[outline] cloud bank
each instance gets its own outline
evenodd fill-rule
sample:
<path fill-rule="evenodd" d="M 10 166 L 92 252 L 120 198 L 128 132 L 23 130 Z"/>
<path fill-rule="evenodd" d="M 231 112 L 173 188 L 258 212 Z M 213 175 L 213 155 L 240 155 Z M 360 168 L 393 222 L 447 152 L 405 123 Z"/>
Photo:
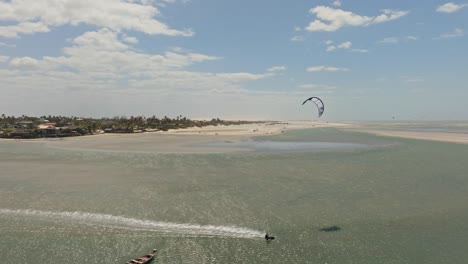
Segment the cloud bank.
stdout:
<path fill-rule="evenodd" d="M 402 11 L 386 9 L 380 15 L 371 17 L 367 16 L 362 16 L 351 12 L 329 7 L 323 6 L 318 6 L 309 10 L 310 13 L 315 15 L 318 19 L 317 19 L 309 23 L 305 30 L 312 31 L 326 31 L 330 32 L 339 30 L 343 27 L 358 26 L 368 26 L 373 24 L 377 24 L 395 20 L 407 15 L 410 11 Z"/>
<path fill-rule="evenodd" d="M 463 8 L 468 6 L 468 4 L 456 4 L 452 2 L 450 2 L 445 4 L 444 4 L 440 6 L 436 9 L 437 12 L 446 13 L 453 13 L 462 9 Z"/>
<path fill-rule="evenodd" d="M 72 0 L 36 0 L 32 1 L 24 0 L 0 1 L 0 21 L 14 22 L 15 24 L 0 27 L 0 37 L 11 38 L 16 38 L 24 34 L 30 34 L 48 32 L 54 27 L 83 24 L 101 27 L 105 27 L 116 31 L 129 30 L 142 32 L 151 35 L 159 34 L 173 36 L 191 36 L 195 33 L 188 29 L 182 30 L 171 29 L 168 25 L 154 18 L 161 13 L 158 8 L 152 5 L 150 1 L 98 0 L 82 0 L 78 1 Z"/>

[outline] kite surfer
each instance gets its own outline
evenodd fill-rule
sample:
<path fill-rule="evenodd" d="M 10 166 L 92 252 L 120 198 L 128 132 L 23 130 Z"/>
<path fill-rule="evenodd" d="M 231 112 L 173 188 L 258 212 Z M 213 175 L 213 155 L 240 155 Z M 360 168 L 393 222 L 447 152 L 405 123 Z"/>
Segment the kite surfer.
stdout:
<path fill-rule="evenodd" d="M 306 102 L 310 101 L 314 103 L 317 106 L 318 110 L 318 118 L 320 118 L 324 112 L 325 108 L 323 101 L 320 98 L 316 97 L 311 97 L 307 99 L 302 103 L 303 106 Z"/>
<path fill-rule="evenodd" d="M 275 237 L 273 236 L 268 235 L 268 234 L 269 233 L 265 234 L 265 239 L 266 241 L 270 241 L 275 239 Z"/>

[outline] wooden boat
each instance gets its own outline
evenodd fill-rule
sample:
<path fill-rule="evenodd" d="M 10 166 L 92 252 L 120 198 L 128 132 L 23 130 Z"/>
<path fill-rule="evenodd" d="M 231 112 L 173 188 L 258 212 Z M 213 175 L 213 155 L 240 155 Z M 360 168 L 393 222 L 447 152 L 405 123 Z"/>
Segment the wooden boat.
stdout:
<path fill-rule="evenodd" d="M 156 256 L 157 249 L 153 249 L 153 252 L 149 254 L 143 256 L 132 260 L 126 263 L 127 264 L 144 264 L 152 262 L 152 259 L 153 261 L 155 254 Z"/>

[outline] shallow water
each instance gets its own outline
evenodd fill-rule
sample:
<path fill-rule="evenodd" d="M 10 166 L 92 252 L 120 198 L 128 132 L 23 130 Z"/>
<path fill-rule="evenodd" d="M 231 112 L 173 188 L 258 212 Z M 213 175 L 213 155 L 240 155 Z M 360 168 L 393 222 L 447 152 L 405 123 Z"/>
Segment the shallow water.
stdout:
<path fill-rule="evenodd" d="M 317 152 L 333 150 L 346 150 L 363 148 L 370 147 L 370 145 L 355 143 L 324 142 L 285 142 L 261 140 L 262 141 L 248 140 L 246 141 L 214 141 L 205 143 L 193 144 L 193 146 L 207 147 L 218 148 L 233 148 L 256 151 L 259 152 Z"/>
<path fill-rule="evenodd" d="M 457 133 L 461 133 L 465 134 L 468 133 L 468 121 L 393 121 L 391 122 L 353 122 L 352 124 L 358 128 L 362 128 L 384 130 L 397 130 L 406 131 L 423 132 L 421 133 L 428 132 Z"/>
<path fill-rule="evenodd" d="M 256 138 L 252 144 L 257 151 L 226 153 L 196 154 L 145 152 L 68 150 L 48 147 L 47 143 L 0 142 L 0 262 L 45 263 L 122 263 L 157 248 L 161 250 L 154 263 L 466 263 L 468 235 L 468 147 L 464 145 L 379 137 L 330 129 L 315 129 L 288 132 L 277 136 Z M 350 148 L 302 149 L 295 151 L 294 146 L 305 144 L 315 147 L 318 142 L 340 146 L 354 144 L 366 147 Z M 267 231 L 276 236 L 277 240 L 267 243 L 260 237 Z M 262 143 L 266 141 L 269 148 L 265 152 Z"/>

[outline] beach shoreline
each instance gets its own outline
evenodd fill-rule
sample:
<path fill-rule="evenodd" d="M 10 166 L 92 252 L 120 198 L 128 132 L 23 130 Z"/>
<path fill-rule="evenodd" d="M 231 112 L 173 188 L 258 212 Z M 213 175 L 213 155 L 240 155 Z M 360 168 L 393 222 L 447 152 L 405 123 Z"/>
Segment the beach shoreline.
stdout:
<path fill-rule="evenodd" d="M 155 132 L 168 135 L 209 135 L 232 136 L 246 136 L 269 135 L 273 135 L 280 134 L 286 131 L 314 128 L 323 128 L 332 127 L 336 128 L 349 126 L 348 124 L 338 123 L 311 121 L 282 121 L 278 122 L 262 122 L 249 124 L 233 125 L 226 126 L 222 125 L 214 126 L 198 127 L 173 130 Z"/>
<path fill-rule="evenodd" d="M 357 128 L 359 129 L 347 130 L 344 131 L 352 131 L 354 132 L 371 134 L 379 136 L 391 137 L 400 138 L 429 141 L 450 143 L 461 144 L 468 144 L 468 134 L 459 133 L 441 132 L 421 132 L 415 131 L 393 130 L 389 130 L 367 129 L 361 129 Z"/>
<path fill-rule="evenodd" d="M 258 136 L 277 135 L 287 131 L 318 128 L 335 128 L 344 131 L 372 134 L 379 136 L 431 141 L 461 144 L 468 144 L 468 133 L 444 132 L 420 131 L 411 131 L 395 128 L 370 128 L 363 124 L 314 121 L 259 121 L 258 123 L 254 123 L 235 125 L 222 125 L 184 128 L 165 131 L 151 131 L 139 133 L 112 133 L 88 135 L 73 137 L 55 138 L 15 139 L 0 139 L 0 142 L 32 142 L 43 143 L 66 142 L 76 142 L 76 143 L 89 141 L 98 142 L 99 140 L 106 141 L 106 139 L 117 138 L 124 140 L 135 141 L 142 137 L 150 137 L 154 138 L 156 142 L 164 142 L 181 143 L 179 145 L 203 142 L 217 140 L 233 140 Z"/>
<path fill-rule="evenodd" d="M 156 131 L 149 131 L 137 133 L 110 133 L 86 135 L 70 137 L 56 138 L 34 138 L 28 139 L 0 138 L 0 141 L 38 142 L 47 141 L 47 142 L 62 139 L 87 138 L 92 137 L 115 137 L 131 135 L 190 135 L 194 136 L 196 135 L 229 136 L 246 136 L 269 135 L 274 135 L 282 133 L 286 131 L 312 128 L 341 127 L 346 127 L 350 125 L 342 123 L 334 123 L 315 121 L 258 121 L 258 123 L 254 123 L 235 125 L 219 125 L 213 126 L 193 127 L 176 129 L 172 129 L 165 131 L 160 130 Z"/>
<path fill-rule="evenodd" d="M 20 142 L 42 145 L 47 148 L 67 150 L 88 151 L 123 152 L 146 153 L 221 153 L 245 151 L 251 151 L 252 149 L 236 146 L 230 146 L 214 147 L 204 146 L 205 143 L 216 142 L 234 142 L 247 141 L 256 136 L 261 136 L 276 135 L 288 131 L 302 129 L 333 127 L 346 127 L 347 124 L 306 121 L 289 121 L 287 122 L 264 122 L 236 125 L 226 125 L 196 127 L 165 131 L 160 131 L 137 133 L 113 133 L 72 137 L 58 138 L 18 139 L 14 140 L 10 139 L 5 139 L 6 141 L 22 143 Z"/>

